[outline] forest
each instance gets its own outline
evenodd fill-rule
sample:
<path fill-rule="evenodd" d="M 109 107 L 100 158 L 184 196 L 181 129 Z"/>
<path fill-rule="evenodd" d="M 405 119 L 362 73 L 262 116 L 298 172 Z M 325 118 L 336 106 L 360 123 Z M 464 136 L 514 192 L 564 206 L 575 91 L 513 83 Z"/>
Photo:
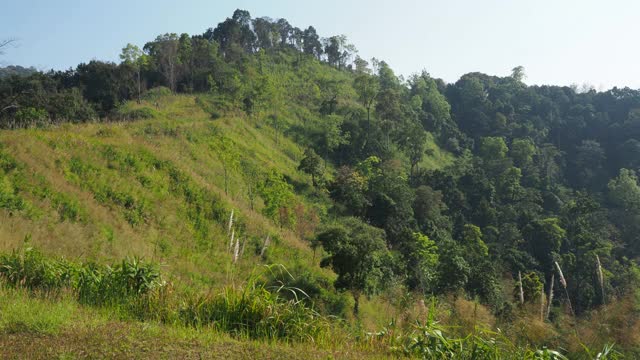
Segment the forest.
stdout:
<path fill-rule="evenodd" d="M 640 354 L 639 323 L 640 247 L 640 90 L 614 88 L 601 92 L 588 87 L 528 86 L 524 67 L 517 66 L 505 77 L 470 72 L 451 84 L 422 70 L 408 77 L 398 76 L 383 59 L 364 60 L 344 35 L 321 37 L 314 27 L 297 28 L 284 19 L 252 18 L 248 11 L 236 10 L 231 17 L 198 35 L 165 33 L 139 47 L 130 43 L 123 47 L 119 63 L 94 60 L 65 71 L 42 72 L 20 67 L 0 68 L 0 127 L 6 138 L 20 132 L 62 128 L 73 134 L 73 126 L 152 123 L 166 108 L 165 98 L 191 96 L 210 124 L 241 118 L 272 135 L 275 148 L 300 147 L 292 174 L 251 161 L 231 135 L 210 141 L 194 141 L 194 153 L 215 151 L 221 182 L 219 196 L 240 198 L 247 204 L 237 226 L 250 230 L 254 208 L 276 231 L 291 231 L 314 253 L 309 265 L 332 273 L 296 283 L 323 316 L 335 316 L 354 323 L 367 316 L 361 304 L 379 296 L 401 293 L 426 307 L 434 298 L 454 303 L 460 298 L 478 305 L 499 324 L 515 324 L 522 319 L 534 319 L 560 339 L 566 332 L 586 343 L 589 329 L 609 327 L 592 336 L 597 347 L 611 344 L 631 358 Z M 217 236 L 226 239 L 234 221 L 233 204 L 223 209 L 209 204 L 206 192 L 190 195 L 185 174 L 168 165 L 151 165 L 154 159 L 135 165 L 115 151 L 106 155 L 113 165 L 161 169 L 191 206 L 187 211 L 198 211 L 190 232 L 201 243 Z M 128 227 L 151 226 L 150 206 L 102 189 L 88 177 L 98 174 L 97 165 L 73 158 L 59 168 L 68 181 L 117 208 L 124 209 Z M 0 138 L 0 212 L 29 216 L 18 166 Z M 554 346 L 569 348 L 565 341 L 532 335 L 525 340 L 535 347 Z M 439 359 L 435 352 L 418 353 L 411 348 L 405 355 Z M 609 310 L 607 324 L 592 325 L 605 308 Z M 211 231 L 197 215 L 220 225 L 221 230 Z M 267 241 L 256 240 L 256 251 L 263 259 Z M 9 271 L 0 270 L 0 278 L 12 283 Z M 540 358 L 562 358 L 559 353 Z M 571 358 L 580 351 L 572 348 Z"/>

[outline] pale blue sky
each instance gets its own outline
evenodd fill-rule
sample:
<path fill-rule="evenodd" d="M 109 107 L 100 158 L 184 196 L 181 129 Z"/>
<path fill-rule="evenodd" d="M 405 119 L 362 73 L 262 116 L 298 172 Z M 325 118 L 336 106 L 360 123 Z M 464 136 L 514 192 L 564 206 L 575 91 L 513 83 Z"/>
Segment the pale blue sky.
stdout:
<path fill-rule="evenodd" d="M 253 0 L 231 1 L 209 0 L 120 0 L 102 1 L 58 0 L 14 0 L 4 2 L 0 16 L 0 38 L 18 38 L 20 43 L 0 58 L 2 65 L 16 64 L 44 69 L 65 69 L 93 59 L 116 61 L 121 48 L 129 41 L 141 46 L 159 34 L 169 32 L 199 34 L 230 16 L 235 8 L 249 9 L 253 17 L 284 17 L 295 26 L 304 27 L 314 25 L 322 36 L 345 34 L 365 58 L 377 57 L 388 62 L 397 73 L 406 75 L 425 69 L 435 76 L 452 83 L 465 73 L 475 71 L 506 76 L 514 66 L 521 65 L 526 69 L 528 84 L 551 84 L 564 85 L 588 83 L 602 89 L 614 86 L 640 87 L 640 0 L 461 0 L 439 1 L 379 0 L 265 1 Z"/>

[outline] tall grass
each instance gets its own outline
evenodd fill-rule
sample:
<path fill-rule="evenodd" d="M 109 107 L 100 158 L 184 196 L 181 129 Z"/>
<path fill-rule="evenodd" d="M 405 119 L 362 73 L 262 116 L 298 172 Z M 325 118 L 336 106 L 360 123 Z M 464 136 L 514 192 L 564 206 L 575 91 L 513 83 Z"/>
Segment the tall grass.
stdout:
<path fill-rule="evenodd" d="M 54 299 L 62 292 L 71 293 L 77 302 L 84 305 L 116 309 L 120 315 L 141 320 L 153 320 L 172 324 L 177 323 L 198 328 L 208 327 L 237 336 L 258 339 L 290 341 L 317 341 L 327 337 L 329 333 L 329 320 L 317 312 L 304 301 L 308 296 L 302 290 L 282 285 L 278 287 L 268 287 L 264 274 L 258 273 L 251 276 L 243 287 L 227 287 L 218 295 L 173 294 L 170 287 L 162 278 L 156 266 L 135 259 L 127 259 L 110 267 L 93 263 L 76 264 L 65 260 L 48 258 L 32 247 L 26 246 L 9 254 L 0 254 L 0 280 L 13 288 L 26 290 L 33 294 L 45 294 Z M 274 266 L 264 268 L 269 272 L 274 271 Z M 288 292 L 286 297 L 281 292 Z"/>
<path fill-rule="evenodd" d="M 283 286 L 276 288 L 268 288 L 264 281 L 262 275 L 253 275 L 244 286 L 239 289 L 228 287 L 220 294 L 203 296 L 187 299 L 180 310 L 180 320 L 186 324 L 197 327 L 207 326 L 236 335 L 257 339 L 304 341 L 315 341 L 324 338 L 328 335 L 329 325 L 328 319 L 322 316 L 312 308 L 307 306 L 302 300 L 308 296 L 300 289 Z M 288 292 L 294 296 L 283 296 L 281 292 Z M 274 267 L 267 267 L 270 271 Z"/>
<path fill-rule="evenodd" d="M 600 350 L 593 350 L 583 345 L 583 353 L 575 354 L 563 354 L 564 351 L 550 349 L 545 347 L 539 348 L 533 348 L 525 344 L 517 344 L 511 341 L 507 335 L 500 330 L 494 331 L 481 327 L 476 327 L 474 331 L 465 336 L 459 337 L 450 335 L 453 329 L 439 323 L 435 317 L 436 309 L 434 300 L 424 321 L 417 321 L 407 328 L 398 328 L 395 322 L 391 323 L 380 332 L 367 334 L 371 343 L 388 347 L 394 355 L 427 359 L 451 359 L 496 360 L 506 359 L 545 360 L 563 360 L 571 358 L 586 359 L 621 359 L 621 354 L 614 349 L 613 345 L 607 344 Z"/>

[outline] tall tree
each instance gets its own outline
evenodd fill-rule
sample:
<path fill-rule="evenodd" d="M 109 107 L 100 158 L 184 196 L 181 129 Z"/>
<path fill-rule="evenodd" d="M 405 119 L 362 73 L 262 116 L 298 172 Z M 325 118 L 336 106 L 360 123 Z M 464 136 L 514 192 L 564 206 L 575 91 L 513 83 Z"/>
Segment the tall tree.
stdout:
<path fill-rule="evenodd" d="M 374 105 L 380 89 L 377 79 L 373 76 L 363 73 L 355 78 L 354 83 L 354 87 L 358 95 L 360 101 L 365 108 L 367 112 L 367 124 L 370 128 L 371 116 L 371 110 Z"/>
<path fill-rule="evenodd" d="M 144 45 L 144 49 L 151 57 L 155 63 L 156 67 L 164 77 L 168 86 L 172 91 L 176 92 L 177 75 L 176 73 L 179 60 L 178 56 L 179 44 L 179 39 L 177 34 L 173 33 L 167 34 L 157 36 L 155 40 Z"/>
<path fill-rule="evenodd" d="M 137 102 L 140 103 L 141 99 L 141 70 L 143 66 L 147 63 L 147 57 L 139 47 L 133 44 L 129 43 L 122 49 L 122 53 L 120 55 L 120 59 L 126 64 L 133 67 L 135 69 L 137 77 Z"/>

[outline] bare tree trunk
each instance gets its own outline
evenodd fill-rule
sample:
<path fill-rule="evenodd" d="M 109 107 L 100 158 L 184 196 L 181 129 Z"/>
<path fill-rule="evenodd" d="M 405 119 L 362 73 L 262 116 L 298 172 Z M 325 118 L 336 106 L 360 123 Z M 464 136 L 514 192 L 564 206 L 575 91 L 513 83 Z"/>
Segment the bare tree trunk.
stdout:
<path fill-rule="evenodd" d="M 518 281 L 519 287 L 519 298 L 521 306 L 523 303 L 524 305 L 524 296 L 522 280 L 521 273 L 519 270 L 518 275 L 519 283 Z"/>
<path fill-rule="evenodd" d="M 355 291 L 353 292 L 354 302 L 354 307 L 353 312 L 356 317 L 358 317 L 359 311 L 359 300 L 360 296 L 359 292 Z"/>

